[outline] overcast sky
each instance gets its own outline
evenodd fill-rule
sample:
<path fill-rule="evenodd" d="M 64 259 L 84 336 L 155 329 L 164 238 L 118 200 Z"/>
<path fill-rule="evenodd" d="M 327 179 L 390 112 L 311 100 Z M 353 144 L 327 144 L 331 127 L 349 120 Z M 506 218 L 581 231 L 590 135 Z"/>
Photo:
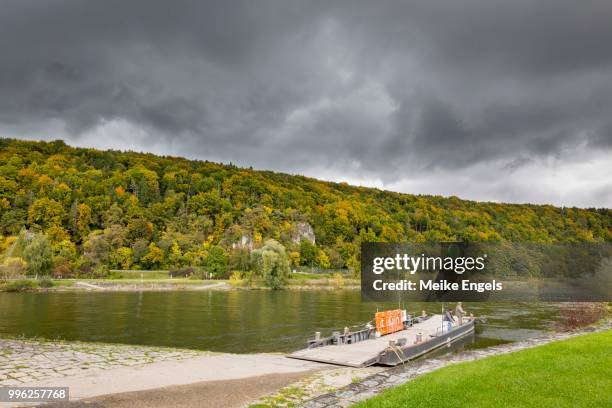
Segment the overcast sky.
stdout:
<path fill-rule="evenodd" d="M 452 195 L 475 200 L 546 203 L 612 208 L 612 2 L 563 0 L 333 1 L 250 0 L 240 1 L 103 1 L 3 0 L 0 4 L 0 136 L 49 140 L 62 138 L 72 145 L 145 151 L 219 161 L 413 193 Z"/>

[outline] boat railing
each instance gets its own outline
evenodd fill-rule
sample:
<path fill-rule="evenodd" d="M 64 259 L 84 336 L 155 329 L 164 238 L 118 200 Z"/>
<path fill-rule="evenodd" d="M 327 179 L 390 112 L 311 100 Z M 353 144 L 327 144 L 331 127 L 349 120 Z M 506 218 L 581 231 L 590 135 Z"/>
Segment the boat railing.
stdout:
<path fill-rule="evenodd" d="M 472 316 L 467 316 L 469 317 L 464 317 L 462 323 L 457 322 L 451 326 L 451 331 L 455 329 L 464 325 L 469 324 L 476 320 L 477 319 Z M 449 331 L 446 324 L 444 324 L 444 326 L 439 327 L 436 329 L 436 333 L 431 336 L 437 337 L 445 333 L 449 332 Z"/>
<path fill-rule="evenodd" d="M 352 344 L 369 339 L 374 333 L 374 328 L 366 328 L 354 332 L 342 333 L 338 332 L 334 332 L 331 336 L 323 338 L 317 339 L 312 339 L 308 340 L 308 348 L 313 348 L 330 345 Z"/>

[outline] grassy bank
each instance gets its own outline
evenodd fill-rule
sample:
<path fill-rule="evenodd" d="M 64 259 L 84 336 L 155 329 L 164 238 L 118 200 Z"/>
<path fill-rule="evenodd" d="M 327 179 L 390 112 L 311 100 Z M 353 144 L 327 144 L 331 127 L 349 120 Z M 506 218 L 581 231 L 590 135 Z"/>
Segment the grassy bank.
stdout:
<path fill-rule="evenodd" d="M 71 290 L 91 290 L 91 287 L 81 286 L 77 283 L 86 283 L 110 289 L 132 290 L 151 289 L 176 289 L 203 288 L 207 286 L 217 286 L 221 283 L 227 284 L 223 289 L 233 288 L 243 290 L 264 290 L 269 289 L 263 281 L 230 280 L 206 280 L 180 277 L 170 278 L 162 271 L 147 272 L 129 271 L 116 272 L 112 278 L 54 279 L 47 278 L 37 279 L 23 279 L 0 281 L 0 292 L 5 291 L 9 292 Z M 360 281 L 335 274 L 292 274 L 285 288 L 290 290 L 319 289 L 358 288 Z"/>
<path fill-rule="evenodd" d="M 523 407 L 595 407 L 612 406 L 612 331 L 581 336 L 510 354 L 491 357 L 482 360 L 453 365 L 422 376 L 401 386 L 390 389 L 376 397 L 355 405 L 360 408 L 389 407 Z"/>

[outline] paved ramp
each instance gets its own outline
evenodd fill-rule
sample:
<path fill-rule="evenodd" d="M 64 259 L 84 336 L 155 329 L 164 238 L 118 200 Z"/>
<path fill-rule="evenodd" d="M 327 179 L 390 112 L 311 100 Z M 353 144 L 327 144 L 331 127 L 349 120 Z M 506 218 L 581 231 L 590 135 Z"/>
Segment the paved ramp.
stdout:
<path fill-rule="evenodd" d="M 363 367 L 375 364 L 378 360 L 380 353 L 388 347 L 390 340 L 398 340 L 405 337 L 409 345 L 414 343 L 417 333 L 422 333 L 424 341 L 428 339 L 430 335 L 434 335 L 442 329 L 442 315 L 434 315 L 422 323 L 416 324 L 404 330 L 375 339 L 366 340 L 353 344 L 331 345 L 296 351 L 287 357 L 298 359 L 354 367 Z"/>

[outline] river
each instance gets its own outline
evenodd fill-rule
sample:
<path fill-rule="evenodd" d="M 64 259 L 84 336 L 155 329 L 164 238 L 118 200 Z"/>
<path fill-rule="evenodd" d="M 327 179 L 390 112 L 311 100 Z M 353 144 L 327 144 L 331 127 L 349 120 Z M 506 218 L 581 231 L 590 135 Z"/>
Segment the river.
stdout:
<path fill-rule="evenodd" d="M 307 338 L 320 331 L 325 335 L 348 326 L 360 325 L 372 319 L 377 309 L 396 308 L 397 304 L 361 303 L 359 291 L 350 290 L 322 291 L 177 291 L 155 292 L 90 292 L 0 293 L 0 336 L 20 336 L 83 341 L 167 346 L 238 353 L 292 351 L 303 347 Z M 487 323 L 477 326 L 476 334 L 462 347 L 475 348 L 530 338 L 552 329 L 559 318 L 557 306 L 549 303 L 485 303 L 464 303 L 464 308 L 475 315 L 488 317 Z M 440 312 L 441 303 L 412 303 L 405 306 L 410 313 L 420 313 L 422 309 L 432 313 Z"/>

